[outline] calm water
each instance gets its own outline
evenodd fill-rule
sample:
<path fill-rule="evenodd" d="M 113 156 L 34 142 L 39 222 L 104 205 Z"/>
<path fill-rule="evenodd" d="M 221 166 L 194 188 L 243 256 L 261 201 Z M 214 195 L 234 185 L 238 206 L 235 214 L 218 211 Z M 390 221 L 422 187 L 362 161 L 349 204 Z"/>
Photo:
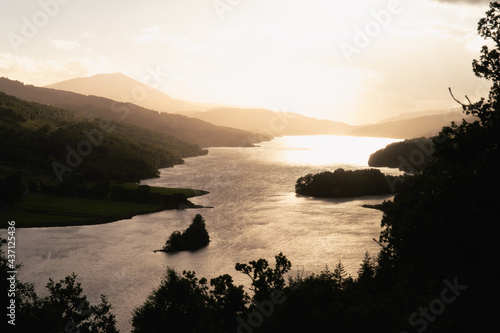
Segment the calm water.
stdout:
<path fill-rule="evenodd" d="M 325 136 L 278 138 L 254 148 L 211 148 L 209 155 L 187 159 L 184 165 L 162 170 L 160 178 L 143 181 L 149 185 L 193 188 L 211 191 L 209 195 L 192 199 L 195 203 L 214 208 L 178 211 L 166 211 L 102 225 L 54 228 L 18 229 L 17 244 L 18 261 L 23 263 L 18 276 L 21 281 L 35 283 L 39 294 L 46 295 L 45 286 L 50 276 L 58 281 L 73 272 L 77 273 L 85 292 L 92 302 L 98 302 L 100 294 L 107 294 L 122 332 L 130 331 L 131 313 L 160 282 L 166 267 L 171 266 L 178 270 L 194 270 L 200 276 L 210 278 L 229 272 L 238 283 L 248 284 L 248 280 L 234 269 L 235 263 L 265 258 L 273 262 L 276 254 L 282 252 L 292 261 L 292 274 L 318 272 L 327 265 L 333 267 L 340 259 L 351 274 L 356 274 L 366 250 L 374 255 L 380 250 L 372 238 L 378 238 L 382 213 L 376 210 L 361 208 L 363 204 L 381 202 L 391 196 L 365 197 L 349 200 L 320 200 L 295 195 L 294 186 L 297 178 L 306 174 L 339 168 L 352 169 L 366 167 L 369 154 L 395 140 L 390 139 Z M 197 212 L 203 214 L 212 241 L 208 247 L 195 253 L 182 253 L 174 255 L 152 252 L 161 248 L 172 231 L 185 229 Z M 384 173 L 397 174 L 397 169 L 382 169 Z"/>

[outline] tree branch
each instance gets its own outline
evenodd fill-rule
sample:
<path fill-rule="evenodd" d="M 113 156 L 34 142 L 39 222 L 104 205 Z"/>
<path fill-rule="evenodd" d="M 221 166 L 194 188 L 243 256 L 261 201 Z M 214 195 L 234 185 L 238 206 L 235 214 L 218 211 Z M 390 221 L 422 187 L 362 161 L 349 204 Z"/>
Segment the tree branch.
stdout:
<path fill-rule="evenodd" d="M 469 105 L 464 104 L 455 98 L 455 97 L 452 92 L 451 87 L 449 87 L 449 90 L 450 94 L 455 101 L 459 104 L 465 107 L 473 105 L 472 104 L 470 100 L 466 94 L 465 97 L 469 103 Z"/>

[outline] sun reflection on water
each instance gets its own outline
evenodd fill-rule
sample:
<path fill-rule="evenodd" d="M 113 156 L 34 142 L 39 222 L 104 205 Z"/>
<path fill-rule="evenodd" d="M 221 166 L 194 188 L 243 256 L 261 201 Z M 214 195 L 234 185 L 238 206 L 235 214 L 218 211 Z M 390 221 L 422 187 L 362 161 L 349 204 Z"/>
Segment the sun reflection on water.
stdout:
<path fill-rule="evenodd" d="M 282 163 L 300 165 L 306 164 L 310 165 L 325 166 L 342 163 L 341 164 L 361 166 L 368 167 L 368 157 L 377 150 L 391 143 L 401 141 L 400 139 L 382 138 L 372 138 L 360 137 L 321 135 L 315 136 L 290 136 L 279 138 L 275 138 L 272 151 L 269 152 L 273 161 L 281 161 Z M 265 147 L 267 143 L 264 143 L 260 146 Z"/>

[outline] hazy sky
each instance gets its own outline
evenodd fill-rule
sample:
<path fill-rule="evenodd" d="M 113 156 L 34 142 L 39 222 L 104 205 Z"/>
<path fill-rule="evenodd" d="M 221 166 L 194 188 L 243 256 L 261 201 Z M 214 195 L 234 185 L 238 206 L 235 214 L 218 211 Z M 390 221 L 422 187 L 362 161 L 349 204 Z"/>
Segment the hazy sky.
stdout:
<path fill-rule="evenodd" d="M 372 122 L 404 112 L 456 107 L 447 90 L 450 85 L 458 97 L 467 94 L 472 100 L 486 94 L 484 83 L 475 78 L 470 63 L 477 57 L 483 41 L 476 34 L 477 23 L 487 10 L 489 1 L 385 0 L 141 0 L 0 0 L 0 75 L 35 85 L 44 85 L 67 79 L 101 73 L 121 72 L 156 87 L 171 96 L 188 100 L 263 107 L 300 113 L 316 117 L 343 121 L 353 124 Z"/>

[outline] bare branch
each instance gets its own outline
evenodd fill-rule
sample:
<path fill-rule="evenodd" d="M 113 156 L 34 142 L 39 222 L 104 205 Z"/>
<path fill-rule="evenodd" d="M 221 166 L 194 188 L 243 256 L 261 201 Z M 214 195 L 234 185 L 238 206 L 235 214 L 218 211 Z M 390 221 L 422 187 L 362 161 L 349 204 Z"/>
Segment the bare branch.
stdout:
<path fill-rule="evenodd" d="M 455 97 L 452 92 L 451 87 L 449 87 L 449 90 L 450 94 L 455 101 L 459 104 L 465 107 L 468 105 L 464 104 L 455 98 Z M 469 105 L 473 105 L 472 104 L 467 96 L 465 96 L 468 101 L 469 101 Z"/>
<path fill-rule="evenodd" d="M 371 239 L 374 241 L 383 248 L 385 249 L 386 247 L 374 238 Z"/>

